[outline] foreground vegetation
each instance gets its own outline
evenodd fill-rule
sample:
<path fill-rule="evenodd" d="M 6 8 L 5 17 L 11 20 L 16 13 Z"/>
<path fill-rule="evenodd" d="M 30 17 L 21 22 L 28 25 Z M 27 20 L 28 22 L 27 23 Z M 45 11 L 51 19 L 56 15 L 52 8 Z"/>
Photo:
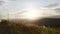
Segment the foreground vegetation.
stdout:
<path fill-rule="evenodd" d="M 2 23 L 2 27 L 0 24 L 0 28 L 2 28 L 3 27 L 8 29 L 9 33 L 10 34 L 60 34 L 60 29 L 48 28 L 44 26 L 40 26 L 32 24 L 25 24 L 21 23 L 9 22 L 10 23 L 6 22 L 3 24 Z"/>

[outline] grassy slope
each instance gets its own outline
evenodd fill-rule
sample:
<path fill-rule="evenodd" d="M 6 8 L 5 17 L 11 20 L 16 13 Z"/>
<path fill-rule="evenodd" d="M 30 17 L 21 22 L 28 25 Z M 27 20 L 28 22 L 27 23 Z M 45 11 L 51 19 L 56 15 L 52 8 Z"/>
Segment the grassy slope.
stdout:
<path fill-rule="evenodd" d="M 32 24 L 25 24 L 12 22 L 9 22 L 6 27 L 6 25 L 2 26 L 5 27 L 9 29 L 8 32 L 9 30 L 10 34 L 60 34 L 60 30 L 52 29 L 54 28 L 49 28 L 45 27 L 45 28 L 42 26 L 40 26 Z M 3 24 L 2 23 L 2 25 L 3 25 Z M 1 26 L 0 25 L 0 27 L 1 27 Z"/>

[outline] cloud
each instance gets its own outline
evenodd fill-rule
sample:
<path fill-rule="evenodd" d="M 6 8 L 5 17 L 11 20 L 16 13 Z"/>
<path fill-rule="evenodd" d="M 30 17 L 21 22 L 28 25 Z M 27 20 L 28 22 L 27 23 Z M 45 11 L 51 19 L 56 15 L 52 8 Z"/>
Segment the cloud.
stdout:
<path fill-rule="evenodd" d="M 55 7 L 59 4 L 52 4 L 50 5 L 44 7 Z"/>
<path fill-rule="evenodd" d="M 0 1 L 0 5 L 2 5 L 6 3 L 4 1 Z"/>
<path fill-rule="evenodd" d="M 17 1 L 15 0 L 10 0 L 13 1 Z"/>
<path fill-rule="evenodd" d="M 0 6 L 7 4 L 8 0 L 0 0 Z"/>
<path fill-rule="evenodd" d="M 55 4 L 51 4 L 44 7 L 50 9 L 55 9 L 60 8 L 60 4 L 56 3 Z"/>

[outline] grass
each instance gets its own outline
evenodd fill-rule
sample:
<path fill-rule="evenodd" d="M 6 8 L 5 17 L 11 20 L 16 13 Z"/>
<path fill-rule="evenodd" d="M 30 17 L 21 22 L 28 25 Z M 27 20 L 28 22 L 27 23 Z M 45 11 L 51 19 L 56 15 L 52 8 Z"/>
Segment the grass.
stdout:
<path fill-rule="evenodd" d="M 52 28 L 45 27 L 32 24 L 25 24 L 12 22 L 9 22 L 6 27 L 4 24 L 3 28 L 4 27 L 8 28 L 8 30 L 10 33 L 8 34 L 60 34 L 60 28 L 59 30 Z"/>

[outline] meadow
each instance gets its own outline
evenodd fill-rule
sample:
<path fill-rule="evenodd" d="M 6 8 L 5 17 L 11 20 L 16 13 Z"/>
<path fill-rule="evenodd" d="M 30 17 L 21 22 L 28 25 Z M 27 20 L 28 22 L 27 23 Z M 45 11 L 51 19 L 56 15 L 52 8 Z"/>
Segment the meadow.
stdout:
<path fill-rule="evenodd" d="M 51 27 L 39 26 L 35 24 L 30 24 L 29 22 L 28 24 L 24 24 L 24 23 L 17 23 L 17 22 L 10 21 L 10 22 L 9 21 L 4 21 L 0 23 L 0 30 L 1 30 L 1 28 L 5 28 L 7 30 L 6 32 L 9 32 L 7 34 L 60 34 L 60 29 L 57 29 L 57 28 L 50 28 Z M 0 31 L 0 34 L 1 34 L 1 31 Z M 4 30 L 3 30 L 4 31 Z M 4 32 L 3 33 L 4 33 Z"/>

